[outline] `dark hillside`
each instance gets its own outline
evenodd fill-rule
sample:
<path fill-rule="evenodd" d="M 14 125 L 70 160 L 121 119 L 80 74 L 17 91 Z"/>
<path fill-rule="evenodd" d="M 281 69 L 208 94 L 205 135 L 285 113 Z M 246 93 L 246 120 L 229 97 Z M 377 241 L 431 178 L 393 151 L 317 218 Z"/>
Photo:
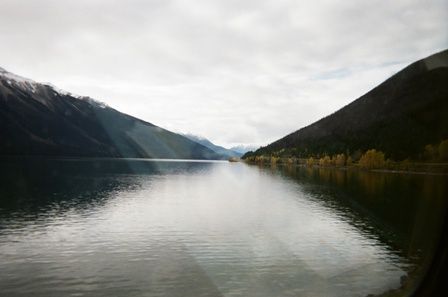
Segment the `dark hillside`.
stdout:
<path fill-rule="evenodd" d="M 0 68 L 0 155 L 36 155 L 59 156 L 114 157 L 172 158 L 193 159 L 218 159 L 217 153 L 183 136 L 179 135 L 118 111 L 88 97 L 77 97 L 71 94 L 59 90 L 52 86 L 35 82 L 15 75 Z"/>
<path fill-rule="evenodd" d="M 387 156 L 395 159 L 414 158 L 420 154 L 426 144 L 436 143 L 448 137 L 448 49 L 408 66 L 366 94 L 334 113 L 308 126 L 288 135 L 273 143 L 256 151 L 254 155 L 270 154 L 283 149 L 283 153 L 301 157 L 312 155 L 330 154 L 352 152 L 359 150 L 364 151 L 371 148 L 375 148 L 385 152 Z"/>

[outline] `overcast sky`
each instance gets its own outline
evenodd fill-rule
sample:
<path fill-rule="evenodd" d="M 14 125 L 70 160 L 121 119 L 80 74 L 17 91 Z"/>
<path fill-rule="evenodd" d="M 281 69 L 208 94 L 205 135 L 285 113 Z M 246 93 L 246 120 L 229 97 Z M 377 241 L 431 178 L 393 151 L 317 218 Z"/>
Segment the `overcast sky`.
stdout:
<path fill-rule="evenodd" d="M 130 1 L 92 0 L 65 1 L 57 0 L 0 0 L 0 66 L 12 72 L 42 82 L 50 82 L 62 89 L 81 95 L 87 95 L 104 102 L 112 107 L 173 131 L 201 135 L 220 145 L 249 144 L 264 145 L 313 122 L 346 105 L 408 64 L 419 59 L 448 47 L 448 1 L 356 0 L 351 1 L 245 0 L 175 0 L 134 0 Z"/>

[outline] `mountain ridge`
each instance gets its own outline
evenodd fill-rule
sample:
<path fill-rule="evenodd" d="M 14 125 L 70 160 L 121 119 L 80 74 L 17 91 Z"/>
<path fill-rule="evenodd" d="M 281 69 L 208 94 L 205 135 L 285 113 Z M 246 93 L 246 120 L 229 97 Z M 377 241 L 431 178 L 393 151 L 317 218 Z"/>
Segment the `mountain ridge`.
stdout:
<path fill-rule="evenodd" d="M 242 156 L 243 154 L 221 146 L 217 145 L 213 143 L 208 139 L 207 138 L 191 134 L 181 134 L 189 139 L 203 145 L 214 151 L 218 154 L 222 155 L 224 160 L 225 159 L 226 159 L 234 157 L 238 158 Z"/>
<path fill-rule="evenodd" d="M 230 148 L 230 149 L 239 153 L 243 155 L 248 152 L 251 151 L 255 150 L 259 148 L 259 146 L 247 145 L 238 145 Z"/>
<path fill-rule="evenodd" d="M 364 151 L 375 148 L 385 152 L 388 156 L 396 159 L 417 158 L 426 144 L 434 143 L 448 137 L 448 88 L 446 83 L 448 79 L 448 49 L 412 63 L 368 92 L 335 112 L 307 126 L 295 131 L 266 146 L 245 155 L 279 154 L 306 157 L 313 155 L 319 155 L 343 153 L 352 153 L 358 150 Z"/>
<path fill-rule="evenodd" d="M 219 159 L 218 155 L 210 149 L 187 138 L 135 117 L 120 112 L 103 103 L 86 96 L 77 96 L 59 89 L 49 84 L 39 83 L 8 72 L 1 67 L 0 74 L 0 155 L 33 155 L 99 157 L 120 157 L 198 159 Z"/>

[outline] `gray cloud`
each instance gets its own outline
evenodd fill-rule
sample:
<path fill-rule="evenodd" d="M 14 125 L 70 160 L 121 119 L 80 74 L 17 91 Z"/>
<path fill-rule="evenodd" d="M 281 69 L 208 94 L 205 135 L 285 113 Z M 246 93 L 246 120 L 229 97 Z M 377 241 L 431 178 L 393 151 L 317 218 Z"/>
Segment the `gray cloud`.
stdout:
<path fill-rule="evenodd" d="M 448 47 L 448 5 L 446 1 L 345 1 L 341 2 L 321 0 L 307 1 L 284 0 L 256 1 L 198 1 L 138 0 L 126 1 L 94 0 L 86 1 L 28 0 L 1 0 L 0 5 L 0 65 L 9 70 L 39 81 L 49 81 L 68 91 L 97 98 L 120 110 L 175 131 L 199 134 L 221 144 L 265 144 L 312 122 L 345 105 L 411 62 Z"/>

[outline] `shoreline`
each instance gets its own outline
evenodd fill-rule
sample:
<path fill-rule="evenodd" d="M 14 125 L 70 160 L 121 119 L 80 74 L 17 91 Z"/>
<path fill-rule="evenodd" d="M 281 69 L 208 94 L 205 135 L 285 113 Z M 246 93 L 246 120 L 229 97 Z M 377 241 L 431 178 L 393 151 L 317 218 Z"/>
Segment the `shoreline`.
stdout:
<path fill-rule="evenodd" d="M 393 165 L 394 168 L 363 168 L 358 165 L 360 164 L 355 163 L 351 165 L 320 165 L 316 164 L 310 165 L 306 164 L 306 159 L 298 159 L 291 161 L 291 158 L 281 158 L 274 161 L 265 160 L 256 162 L 258 161 L 240 160 L 243 162 L 251 165 L 284 166 L 291 166 L 314 169 L 327 169 L 350 170 L 368 172 L 403 174 L 431 175 L 442 176 L 448 176 L 448 163 L 434 163 L 412 162 L 408 164 L 400 164 L 400 161 Z"/>

